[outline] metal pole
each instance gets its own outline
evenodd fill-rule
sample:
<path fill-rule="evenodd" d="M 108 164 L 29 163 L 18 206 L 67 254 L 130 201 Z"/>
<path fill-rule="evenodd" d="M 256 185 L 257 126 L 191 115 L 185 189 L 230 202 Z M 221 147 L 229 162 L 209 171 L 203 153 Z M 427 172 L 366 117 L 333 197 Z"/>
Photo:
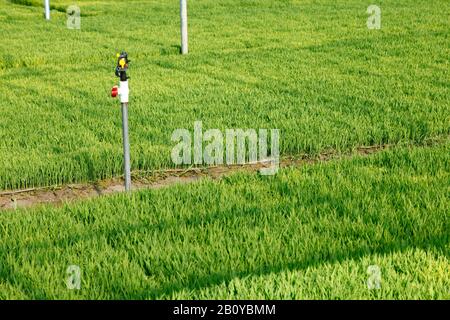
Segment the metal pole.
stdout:
<path fill-rule="evenodd" d="M 50 20 L 50 7 L 49 0 L 44 0 L 45 15 L 45 19 L 48 20 Z"/>
<path fill-rule="evenodd" d="M 128 129 L 128 103 L 121 103 L 122 115 L 123 140 L 124 158 L 124 166 L 125 186 L 125 190 L 130 192 L 131 188 L 131 182 L 130 159 L 130 149 Z"/>
<path fill-rule="evenodd" d="M 187 11 L 187 0 L 180 0 L 180 7 L 181 27 L 181 52 L 183 55 L 188 53 L 188 32 Z"/>
<path fill-rule="evenodd" d="M 121 52 L 123 53 L 117 54 L 118 59 L 117 64 L 115 71 L 115 75 L 120 78 L 119 87 L 115 86 L 112 88 L 111 95 L 113 97 L 119 96 L 121 104 L 122 120 L 123 145 L 124 157 L 124 169 L 125 189 L 127 192 L 131 191 L 131 177 L 130 150 L 128 120 L 129 87 L 128 82 L 129 77 L 127 76 L 128 64 L 130 61 L 126 52 Z"/>

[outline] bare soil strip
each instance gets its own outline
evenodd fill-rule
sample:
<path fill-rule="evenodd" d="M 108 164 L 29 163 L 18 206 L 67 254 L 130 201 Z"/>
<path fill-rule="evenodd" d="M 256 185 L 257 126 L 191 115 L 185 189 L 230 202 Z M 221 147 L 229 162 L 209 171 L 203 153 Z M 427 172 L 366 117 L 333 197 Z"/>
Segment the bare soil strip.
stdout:
<path fill-rule="evenodd" d="M 69 202 L 117 193 L 125 191 L 123 177 L 117 177 L 94 182 L 45 187 L 6 191 L 0 192 L 0 212 L 6 210 L 12 210 L 46 204 L 59 205 Z M 254 172 L 272 165 L 268 160 L 260 162 L 241 165 L 228 165 L 201 167 L 147 171 L 132 171 L 132 190 L 151 189 L 157 189 L 179 184 L 184 184 L 193 182 L 206 177 L 213 179 L 219 179 L 224 176 L 241 171 Z M 381 145 L 356 147 L 352 152 L 340 153 L 334 150 L 321 153 L 317 156 L 306 155 L 295 157 L 285 157 L 280 162 L 280 168 L 295 167 L 338 159 L 350 158 L 357 155 L 366 156 L 388 149 L 399 146 L 392 144 L 385 144 Z M 419 145 L 429 145 L 438 144 L 450 140 L 450 135 L 426 139 Z M 407 144 L 407 146 L 417 146 L 420 144 Z"/>
<path fill-rule="evenodd" d="M 116 178 L 108 179 L 95 182 L 46 187 L 15 190 L 0 192 L 0 210 L 14 210 L 19 208 L 30 207 L 45 204 L 59 205 L 78 200 L 97 197 L 122 192 L 124 192 L 123 179 L 121 176 Z M 217 179 L 229 174 L 241 171 L 254 172 L 270 166 L 270 162 L 265 162 L 251 163 L 243 165 L 230 165 L 203 167 L 196 167 L 180 169 L 174 169 L 151 171 L 134 171 L 132 175 L 133 185 L 133 190 L 148 189 L 157 189 L 178 184 L 190 183 L 206 177 Z M 280 161 L 280 168 L 327 161 L 339 158 L 347 158 L 356 155 L 369 155 L 390 147 L 392 145 L 378 145 L 380 146 L 359 147 L 353 152 L 345 154 L 341 154 L 334 151 L 325 152 L 315 157 L 305 156 L 294 158 L 285 158 Z"/>

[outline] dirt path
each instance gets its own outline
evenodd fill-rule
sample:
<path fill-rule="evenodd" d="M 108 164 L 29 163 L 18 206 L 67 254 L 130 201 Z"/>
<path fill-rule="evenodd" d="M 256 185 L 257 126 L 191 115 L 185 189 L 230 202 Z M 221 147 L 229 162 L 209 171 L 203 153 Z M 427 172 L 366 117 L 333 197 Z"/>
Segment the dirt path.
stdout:
<path fill-rule="evenodd" d="M 13 210 L 19 208 L 36 206 L 42 204 L 52 204 L 56 205 L 77 200 L 97 197 L 124 191 L 123 178 L 114 178 L 91 183 L 73 184 L 67 185 L 0 192 L 0 210 Z M 251 164 L 227 166 L 216 166 L 200 168 L 165 170 L 146 172 L 143 171 L 133 172 L 133 190 L 148 189 L 156 189 L 178 184 L 183 184 L 192 182 L 208 176 L 213 179 L 219 179 L 224 176 L 239 171 L 256 171 L 271 164 L 267 162 L 260 162 Z M 280 163 L 280 167 L 298 166 L 304 164 L 322 162 L 338 158 L 350 157 L 356 155 L 368 155 L 385 149 L 391 147 L 390 145 L 378 145 L 380 146 L 361 147 L 357 148 L 354 152 L 345 154 L 339 154 L 335 152 L 325 152 L 316 157 L 312 158 L 306 156 L 297 158 L 285 158 Z"/>

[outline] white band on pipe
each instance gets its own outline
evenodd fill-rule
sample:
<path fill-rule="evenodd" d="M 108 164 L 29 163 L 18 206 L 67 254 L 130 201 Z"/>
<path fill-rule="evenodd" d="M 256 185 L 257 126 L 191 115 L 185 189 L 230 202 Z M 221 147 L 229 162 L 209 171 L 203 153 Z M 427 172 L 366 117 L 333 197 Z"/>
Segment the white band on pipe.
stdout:
<path fill-rule="evenodd" d="M 129 90 L 128 81 L 120 81 L 120 84 L 118 92 L 119 94 L 121 104 L 122 103 L 128 103 L 129 95 Z"/>

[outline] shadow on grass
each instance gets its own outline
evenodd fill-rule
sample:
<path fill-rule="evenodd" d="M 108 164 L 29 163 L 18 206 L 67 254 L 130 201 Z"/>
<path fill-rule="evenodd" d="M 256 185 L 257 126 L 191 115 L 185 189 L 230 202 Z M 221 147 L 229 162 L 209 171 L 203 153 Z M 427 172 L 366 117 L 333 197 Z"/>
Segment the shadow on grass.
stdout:
<path fill-rule="evenodd" d="M 158 289 L 152 289 L 147 292 L 136 293 L 127 298 L 140 300 L 143 299 L 161 299 L 161 295 L 166 299 L 170 299 L 170 295 L 183 290 L 189 291 L 198 290 L 223 284 L 227 285 L 233 280 L 237 278 L 257 277 L 289 271 L 294 271 L 305 270 L 312 267 L 319 267 L 324 264 L 333 264 L 350 260 L 359 260 L 367 256 L 376 255 L 386 255 L 403 252 L 410 248 L 423 249 L 423 250 L 436 249 L 442 252 L 446 257 L 450 257 L 443 247 L 431 245 L 405 245 L 397 242 L 391 244 L 383 250 L 376 250 L 369 253 L 363 248 L 349 252 L 338 252 L 333 256 L 341 255 L 341 258 L 330 257 L 320 258 L 315 255 L 303 260 L 281 264 L 261 266 L 252 270 L 240 271 L 232 271 L 228 273 L 215 273 L 207 276 L 199 277 L 195 274 L 191 274 L 187 281 L 182 281 L 175 282 L 165 285 Z M 443 241 L 449 237 L 444 236 L 433 239 L 437 242 Z"/>
<path fill-rule="evenodd" d="M 44 2 L 42 1 L 21 0 L 7 0 L 10 2 L 17 5 L 27 6 L 28 7 L 43 8 L 44 6 Z M 67 13 L 67 9 L 69 5 L 67 7 L 56 5 L 54 5 L 50 3 L 50 10 L 54 10 L 63 13 Z M 80 16 L 84 17 L 87 16 L 92 16 L 97 15 L 93 13 L 89 13 L 87 14 L 82 12 L 81 11 Z"/>
<path fill-rule="evenodd" d="M 188 274 L 182 279 L 178 279 L 164 283 L 159 287 L 134 288 L 113 278 L 110 286 L 121 289 L 122 295 L 113 296 L 117 293 L 110 292 L 115 299 L 151 299 L 168 298 L 172 294 L 182 290 L 197 290 L 222 284 L 227 284 L 235 278 L 244 278 L 250 276 L 261 276 L 286 271 L 303 270 L 310 267 L 315 267 L 327 263 L 335 263 L 347 260 L 357 260 L 372 254 L 384 255 L 396 252 L 401 252 L 411 248 L 434 249 L 449 257 L 449 252 L 444 249 L 449 240 L 449 235 L 444 233 L 438 233 L 428 236 L 419 235 L 407 241 L 401 239 L 377 243 L 376 247 L 369 247 L 364 244 L 355 245 L 351 247 L 343 247 L 339 250 L 330 252 L 325 249 L 319 250 L 311 250 L 306 254 L 304 259 L 297 260 L 293 259 L 273 264 L 269 258 L 255 266 L 246 270 L 230 269 L 225 272 L 218 272 L 205 275 L 208 270 L 208 266 L 202 265 L 193 273 Z M 160 221 L 156 223 L 132 223 L 125 225 L 118 225 L 66 236 L 50 241 L 37 242 L 27 247 L 27 251 L 41 252 L 46 249 L 57 248 L 67 250 L 81 242 L 86 242 L 96 238 L 105 237 L 108 244 L 113 250 L 121 249 L 126 251 L 127 248 L 120 245 L 125 239 L 134 238 L 130 236 L 135 233 L 151 234 L 169 230 L 176 230 L 172 233 L 177 233 L 176 229 L 197 228 L 231 217 L 229 210 L 218 213 L 211 213 L 204 217 L 195 217 L 170 221 Z M 22 272 L 6 265 L 0 275 L 0 280 L 9 282 L 13 285 L 18 286 L 30 297 L 42 299 L 48 298 L 44 289 L 37 286 Z M 151 263 L 147 257 L 141 257 L 136 251 L 133 255 L 130 251 L 130 262 L 134 263 L 140 267 L 146 275 L 150 277 L 155 276 L 151 269 Z M 234 214 L 233 218 L 243 219 L 251 214 L 262 214 L 253 207 Z M 79 218 L 74 214 L 75 221 L 88 225 L 92 222 L 89 217 Z M 165 271 L 161 270 L 158 274 L 170 277 L 170 268 Z M 203 251 L 207 255 L 211 248 L 206 244 Z M 17 257 L 21 257 L 21 249 L 17 248 Z M 9 249 L 3 246 L 0 252 L 5 252 Z M 387 225 L 385 229 L 391 229 L 396 227 Z M 184 246 L 180 240 L 179 247 Z M 354 243 L 359 242 L 356 237 Z M 188 248 L 186 254 L 190 253 Z M 33 255 L 29 254 L 31 260 Z"/>
<path fill-rule="evenodd" d="M 408 188 L 417 184 L 392 183 L 391 178 L 379 180 L 378 176 L 354 181 L 352 176 L 348 176 L 346 182 L 353 182 L 346 187 L 344 182 L 341 188 L 331 185 L 321 191 L 313 179 L 308 183 L 288 184 L 283 180 L 251 180 L 252 192 L 242 192 L 242 188 L 227 184 L 215 189 L 208 185 L 198 186 L 181 193 L 179 187 L 168 190 L 136 193 L 133 197 L 123 195 L 111 202 L 107 201 L 89 209 L 89 205 L 76 207 L 65 213 L 62 225 L 54 225 L 49 233 L 45 222 L 66 211 L 60 210 L 37 213 L 17 225 L 34 223 L 48 234 L 43 241 L 26 242 L 27 248 L 18 247 L 15 239 L 0 239 L 0 263 L 5 264 L 5 252 L 12 254 L 19 267 L 22 261 L 35 261 L 42 258 L 42 252 L 53 250 L 59 252 L 71 252 L 95 239 L 107 244 L 96 250 L 111 250 L 112 256 L 126 252 L 128 262 L 161 284 L 151 285 L 137 281 L 134 285 L 113 277 L 110 282 L 101 286 L 109 286 L 110 297 L 116 299 L 152 299 L 165 298 L 181 290 L 195 290 L 228 283 L 234 279 L 316 267 L 326 263 L 335 263 L 347 260 L 358 260 L 367 255 L 385 255 L 414 248 L 430 250 L 449 257 L 448 245 L 449 241 L 448 224 L 443 209 L 448 200 L 437 196 L 432 198 L 436 204 L 425 207 L 417 197 L 433 184 L 424 184 L 412 190 Z M 23 270 L 15 270 L 11 264 L 0 272 L 0 279 L 22 289 L 31 297 L 46 297 L 45 289 L 32 282 Z M 190 235 L 202 234 L 207 228 L 219 227 L 225 232 L 216 238 L 209 236 L 191 245 L 188 241 Z M 292 239 L 305 249 L 296 257 L 290 256 L 297 251 L 291 247 L 284 249 L 284 244 L 291 244 L 291 237 L 300 225 L 304 226 L 303 233 L 308 237 Z M 398 193 L 415 201 L 419 211 L 408 212 L 412 208 L 397 201 Z M 384 206 L 370 211 L 354 211 L 385 198 Z M 151 246 L 159 237 L 163 240 L 153 253 L 144 254 L 140 248 Z M 366 198 L 361 196 L 372 181 L 372 190 L 378 190 L 375 197 Z M 226 205 L 210 194 L 222 192 L 221 199 L 230 199 L 231 204 Z M 186 217 L 176 213 L 186 205 L 192 215 Z M 240 263 L 232 264 L 230 251 L 236 251 Z M 256 253 L 262 248 L 259 258 L 245 256 L 247 252 Z M 273 243 L 283 244 L 281 251 L 273 252 Z M 158 209 L 153 203 L 160 204 L 161 214 L 155 215 L 153 211 Z M 350 168 L 355 170 L 368 164 L 364 162 Z M 90 282 L 95 282 L 95 278 L 100 275 L 90 274 Z M 70 234 L 70 225 L 79 232 Z M 178 260 L 169 253 L 181 254 Z M 337 174 L 332 166 L 328 174 Z M 379 215 L 381 209 L 390 214 Z M 85 298 L 96 294 L 87 292 Z M 258 237 L 262 229 L 266 235 Z M 238 198 L 227 197 L 238 193 Z M 148 234 L 153 236 L 152 241 L 148 241 Z M 436 186 L 445 186 L 441 180 Z M 109 224 L 96 223 L 98 219 Z M 366 243 L 375 234 L 375 240 Z M 298 203 L 302 203 L 302 210 L 298 209 Z M 88 255 L 95 256 L 95 250 Z M 211 261 L 218 262 L 211 267 Z M 99 218 L 102 213 L 107 216 Z M 386 174 L 394 175 L 395 171 Z"/>

